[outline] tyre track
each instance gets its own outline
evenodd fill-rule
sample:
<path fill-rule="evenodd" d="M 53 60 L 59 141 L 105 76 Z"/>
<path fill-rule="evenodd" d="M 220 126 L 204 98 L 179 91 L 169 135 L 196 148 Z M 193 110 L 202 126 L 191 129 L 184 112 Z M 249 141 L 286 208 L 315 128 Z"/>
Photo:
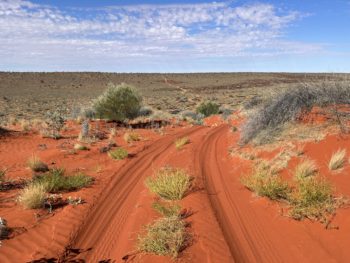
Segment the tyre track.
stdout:
<path fill-rule="evenodd" d="M 194 127 L 178 134 L 167 137 L 156 142 L 133 160 L 126 164 L 110 182 L 104 192 L 89 213 L 84 223 L 73 238 L 70 247 L 80 249 L 85 251 L 91 249 L 91 250 L 78 256 L 88 262 L 96 262 L 109 259 L 114 255 L 120 255 L 126 251 L 118 251 L 118 242 L 131 242 L 127 240 L 120 240 L 120 236 L 124 229 L 123 228 L 133 207 L 136 203 L 143 186 L 143 180 L 145 176 L 150 173 L 153 162 L 158 161 L 165 157 L 167 152 L 173 145 L 175 137 L 182 136 L 187 136 L 198 131 L 204 127 Z"/>
<path fill-rule="evenodd" d="M 232 256 L 236 262 L 247 262 L 251 263 L 258 262 L 268 263 L 293 262 L 335 262 L 334 257 L 323 247 L 319 243 L 317 239 L 309 234 L 301 224 L 292 224 L 286 220 L 282 224 L 278 224 L 272 220 L 272 217 L 268 219 L 262 217 L 261 211 L 257 212 L 248 200 L 242 194 L 242 186 L 237 177 L 230 175 L 229 170 L 232 170 L 232 165 L 227 162 L 228 148 L 226 138 L 228 131 L 228 125 L 222 125 L 208 133 L 202 144 L 198 147 L 195 153 L 196 167 L 197 171 L 203 179 L 211 204 L 231 252 Z"/>

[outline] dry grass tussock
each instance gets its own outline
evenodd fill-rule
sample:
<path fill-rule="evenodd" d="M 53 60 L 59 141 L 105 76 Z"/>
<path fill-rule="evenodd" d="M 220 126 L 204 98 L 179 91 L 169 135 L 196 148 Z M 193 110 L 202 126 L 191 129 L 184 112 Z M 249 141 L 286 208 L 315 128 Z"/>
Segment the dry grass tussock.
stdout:
<path fill-rule="evenodd" d="M 263 164 L 259 164 L 254 170 L 252 174 L 242 177 L 241 180 L 242 184 L 255 193 L 259 196 L 266 197 L 273 200 L 287 199 L 288 195 L 290 191 L 290 188 L 287 183 L 282 181 L 282 180 L 275 172 L 270 169 L 270 167 Z"/>
<path fill-rule="evenodd" d="M 144 235 L 138 236 L 138 247 L 140 251 L 147 253 L 152 253 L 157 255 L 170 256 L 173 258 L 177 258 L 180 252 L 188 246 L 191 240 L 191 236 L 186 229 L 186 222 L 185 222 L 177 217 L 164 217 L 166 218 L 161 218 L 150 224 L 146 226 Z"/>
<path fill-rule="evenodd" d="M 330 170 L 337 170 L 343 168 L 344 164 L 345 164 L 346 150 L 344 149 L 339 149 L 339 150 L 332 154 L 332 156 L 329 162 L 328 166 Z"/>
<path fill-rule="evenodd" d="M 34 172 L 46 172 L 50 169 L 48 169 L 48 165 L 41 161 L 39 157 L 35 155 L 32 155 L 28 160 L 27 164 L 30 169 Z"/>
<path fill-rule="evenodd" d="M 179 150 L 185 145 L 190 143 L 190 141 L 188 137 L 181 137 L 183 138 L 178 138 L 175 142 L 175 146 L 177 150 Z"/>
<path fill-rule="evenodd" d="M 126 133 L 125 133 L 123 137 L 125 142 L 129 143 L 137 141 L 140 141 L 141 140 L 141 136 L 137 133 L 133 132 L 128 132 Z"/>
<path fill-rule="evenodd" d="M 122 160 L 128 157 L 128 151 L 125 149 L 121 147 L 118 148 L 113 150 L 112 150 L 108 152 L 108 156 L 113 159 L 118 160 Z"/>
<path fill-rule="evenodd" d="M 168 167 L 160 169 L 153 177 L 147 178 L 145 182 L 150 191 L 156 194 L 160 197 L 166 200 L 180 200 L 187 194 L 190 189 L 191 185 L 191 179 L 189 175 L 183 170 L 175 168 Z"/>
<path fill-rule="evenodd" d="M 37 183 L 32 183 L 25 187 L 20 193 L 19 198 L 18 196 L 18 201 L 24 208 L 29 209 L 35 209 L 42 208 L 44 205 L 45 200 L 46 196 L 46 190 L 45 185 Z"/>
<path fill-rule="evenodd" d="M 319 175 L 316 175 L 317 169 L 316 165 L 311 160 L 306 160 L 298 165 L 295 171 L 295 177 L 296 179 L 293 185 L 288 185 L 288 183 L 283 181 L 277 173 L 271 171 L 271 167 L 265 166 L 256 167 L 252 174 L 242 177 L 241 181 L 248 189 L 254 192 L 258 195 L 267 197 L 272 200 L 276 200 L 286 202 L 288 205 L 288 215 L 294 219 L 301 220 L 306 218 L 324 223 L 328 226 L 329 222 L 329 217 L 334 214 L 336 209 L 343 206 L 347 203 L 346 199 L 342 197 L 338 198 L 334 196 L 334 187 L 324 178 Z"/>
<path fill-rule="evenodd" d="M 314 161 L 310 160 L 311 159 L 306 159 L 297 165 L 295 171 L 294 175 L 297 180 L 301 180 L 308 177 L 315 175 L 317 173 L 318 169 Z"/>

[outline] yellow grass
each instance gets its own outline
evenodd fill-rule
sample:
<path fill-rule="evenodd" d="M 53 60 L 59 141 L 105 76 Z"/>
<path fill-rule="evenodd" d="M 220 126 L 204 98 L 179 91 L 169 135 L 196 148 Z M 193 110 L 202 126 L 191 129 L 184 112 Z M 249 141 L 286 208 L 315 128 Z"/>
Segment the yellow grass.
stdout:
<path fill-rule="evenodd" d="M 185 145 L 189 143 L 190 141 L 188 137 L 181 137 L 183 138 L 178 138 L 175 142 L 175 146 L 177 150 L 179 150 Z"/>
<path fill-rule="evenodd" d="M 339 149 L 337 152 L 333 153 L 333 154 L 329 162 L 328 166 L 330 170 L 337 170 L 343 168 L 343 167 L 345 163 L 346 150 L 344 149 Z"/>

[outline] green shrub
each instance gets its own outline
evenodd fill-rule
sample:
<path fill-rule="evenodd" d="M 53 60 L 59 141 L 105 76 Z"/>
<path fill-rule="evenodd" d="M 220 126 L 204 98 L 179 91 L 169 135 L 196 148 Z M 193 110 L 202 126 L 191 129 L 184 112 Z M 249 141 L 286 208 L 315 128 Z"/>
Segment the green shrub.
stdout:
<path fill-rule="evenodd" d="M 116 121 L 123 121 L 127 119 L 132 119 L 138 116 L 141 107 L 142 97 L 138 93 L 135 88 L 129 85 L 125 84 L 117 85 L 109 84 L 108 89 L 95 101 L 94 105 L 94 109 L 98 117 Z"/>
<path fill-rule="evenodd" d="M 138 247 L 140 251 L 147 253 L 152 253 L 157 255 L 170 256 L 173 258 L 176 258 L 180 252 L 188 246 L 191 238 L 190 234 L 186 230 L 186 222 L 182 221 L 177 217 L 165 217 L 157 220 L 152 224 L 146 226 L 146 232 L 143 236 L 139 236 L 138 241 Z"/>
<path fill-rule="evenodd" d="M 128 153 L 126 149 L 120 147 L 114 150 L 109 151 L 108 154 L 112 159 L 121 160 L 122 160 L 128 157 Z"/>
<path fill-rule="evenodd" d="M 54 169 L 44 175 L 38 176 L 34 179 L 34 183 L 38 183 L 45 186 L 45 191 L 52 193 L 70 191 L 77 190 L 87 186 L 91 184 L 93 180 L 92 178 L 82 173 L 70 176 L 64 176 L 64 169 Z"/>
<path fill-rule="evenodd" d="M 191 185 L 191 179 L 186 172 L 180 169 L 170 168 L 172 167 L 167 167 L 161 169 L 156 173 L 154 177 L 150 177 L 146 179 L 146 185 L 150 190 L 152 192 L 158 195 L 158 196 L 167 200 L 181 200 L 189 190 Z"/>
<path fill-rule="evenodd" d="M 210 116 L 211 115 L 218 114 L 219 112 L 219 105 L 214 102 L 208 101 L 209 102 L 204 102 L 199 105 L 196 110 L 197 112 L 202 114 L 206 117 Z"/>
<path fill-rule="evenodd" d="M 181 209 L 180 205 L 172 203 L 159 202 L 158 200 L 158 202 L 154 202 L 152 205 L 152 208 L 162 215 L 166 217 L 172 217 L 179 216 L 180 211 Z"/>

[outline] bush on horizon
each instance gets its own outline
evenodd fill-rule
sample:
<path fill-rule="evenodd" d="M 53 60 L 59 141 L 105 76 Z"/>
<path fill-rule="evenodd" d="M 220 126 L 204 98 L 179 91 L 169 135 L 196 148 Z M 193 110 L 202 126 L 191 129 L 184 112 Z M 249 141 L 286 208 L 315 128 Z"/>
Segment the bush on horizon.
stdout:
<path fill-rule="evenodd" d="M 206 117 L 210 116 L 211 115 L 218 114 L 219 112 L 219 108 L 220 106 L 214 102 L 210 101 L 206 101 L 208 102 L 203 102 L 196 108 L 197 113 L 201 113 L 202 114 Z"/>
<path fill-rule="evenodd" d="M 142 98 L 134 87 L 130 85 L 123 83 L 119 85 L 115 85 L 110 82 L 106 91 L 100 96 L 97 99 L 94 103 L 93 107 L 96 113 L 96 116 L 100 118 L 116 121 L 124 121 L 127 119 L 133 119 L 137 117 L 141 108 Z"/>

